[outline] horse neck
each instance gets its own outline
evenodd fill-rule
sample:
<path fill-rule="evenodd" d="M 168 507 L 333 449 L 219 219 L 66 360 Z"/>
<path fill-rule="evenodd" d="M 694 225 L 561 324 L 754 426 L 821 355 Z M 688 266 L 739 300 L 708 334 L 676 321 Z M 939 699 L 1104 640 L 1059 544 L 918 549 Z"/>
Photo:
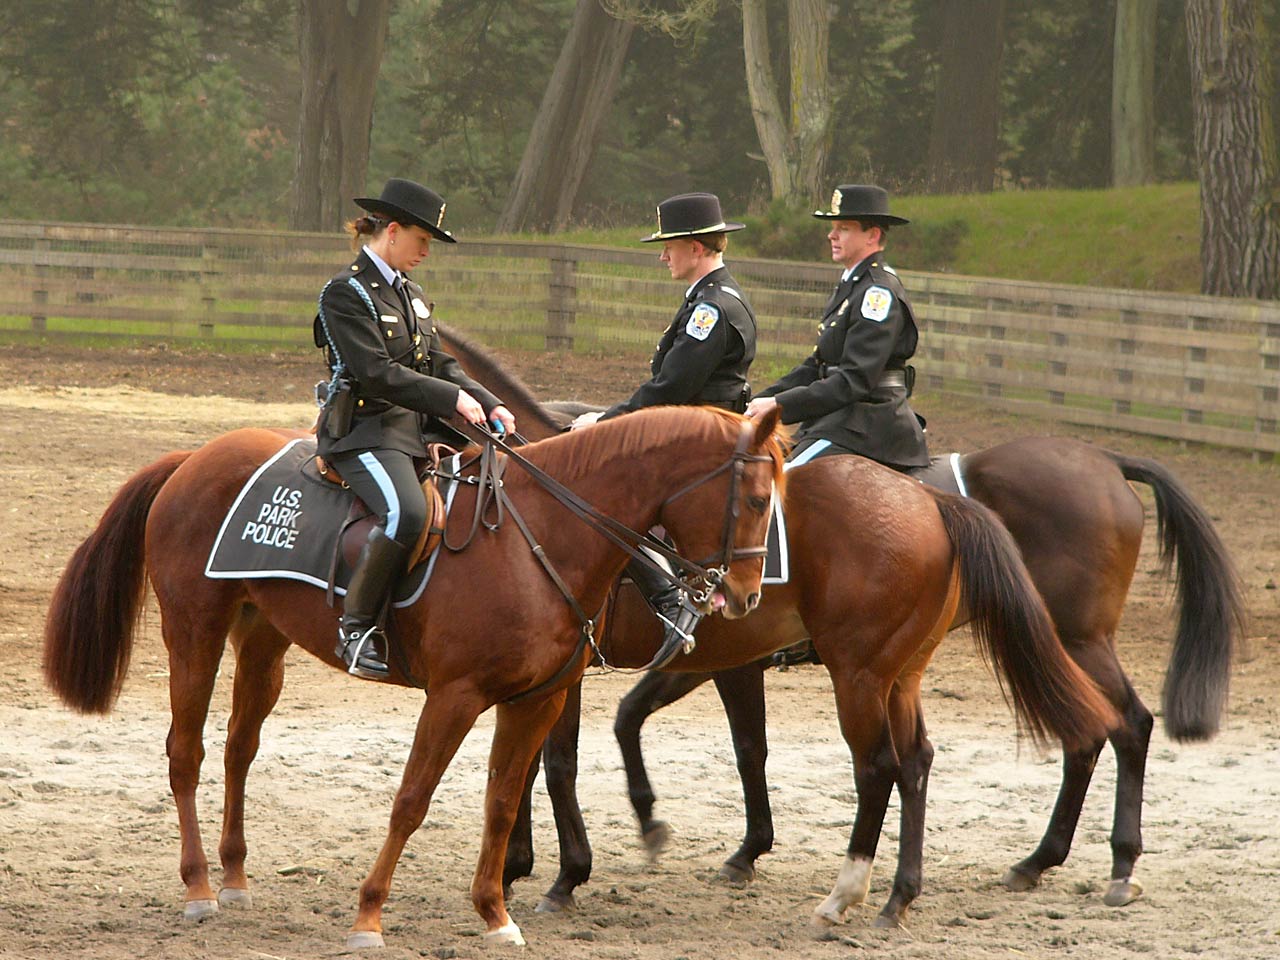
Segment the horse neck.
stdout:
<path fill-rule="evenodd" d="M 484 349 L 468 340 L 444 324 L 437 324 L 437 333 L 444 348 L 462 366 L 466 373 L 500 399 L 516 418 L 517 428 L 528 440 L 535 441 L 549 438 L 560 434 L 560 426 L 542 407 L 525 384 L 501 366 Z"/>

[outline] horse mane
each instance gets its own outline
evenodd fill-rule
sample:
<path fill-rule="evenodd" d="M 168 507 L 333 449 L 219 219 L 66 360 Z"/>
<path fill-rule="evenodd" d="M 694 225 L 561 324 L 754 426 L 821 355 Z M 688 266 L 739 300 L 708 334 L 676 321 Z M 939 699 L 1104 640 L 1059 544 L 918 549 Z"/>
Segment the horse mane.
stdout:
<path fill-rule="evenodd" d="M 733 441 L 743 420 L 740 415 L 714 407 L 684 405 L 647 408 L 577 431 L 533 444 L 527 452 L 537 449 L 539 465 L 562 482 L 570 482 L 587 474 L 607 460 L 619 456 L 643 456 L 673 444 Z M 785 442 L 775 433 L 767 441 L 761 452 L 772 459 L 775 484 L 782 490 Z"/>
<path fill-rule="evenodd" d="M 518 376 L 502 366 L 488 350 L 444 323 L 437 322 L 436 329 L 448 352 L 461 363 L 471 377 L 484 385 L 490 392 L 503 399 L 508 406 L 519 404 L 521 417 L 535 416 L 546 429 L 554 433 L 560 431 L 563 425 L 544 409 L 532 391 Z"/>

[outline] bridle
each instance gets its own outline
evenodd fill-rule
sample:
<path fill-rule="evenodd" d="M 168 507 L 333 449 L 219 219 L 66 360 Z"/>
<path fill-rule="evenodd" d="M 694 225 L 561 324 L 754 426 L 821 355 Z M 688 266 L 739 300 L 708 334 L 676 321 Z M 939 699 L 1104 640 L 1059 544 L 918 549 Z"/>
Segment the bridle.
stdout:
<path fill-rule="evenodd" d="M 659 507 L 659 514 L 673 502 L 728 471 L 732 475 L 725 509 L 720 551 L 699 562 L 690 561 L 657 539 L 637 532 L 606 515 L 508 445 L 504 440 L 475 425 L 466 425 L 483 443 L 478 476 L 452 478 L 478 486 L 475 519 L 470 534 L 460 546 L 449 545 L 450 550 L 460 550 L 470 542 L 480 521 L 491 531 L 501 526 L 503 512 L 509 513 L 537 558 L 574 613 L 581 626 L 579 643 L 574 653 L 553 677 L 507 700 L 511 703 L 548 691 L 560 682 L 580 657 L 588 642 L 600 657 L 594 638 L 597 618 L 585 613 L 506 493 L 502 477 L 506 464 L 492 454 L 495 448 L 507 454 L 507 463 L 516 463 L 554 499 L 606 539 L 688 595 L 695 605 L 707 603 L 735 560 L 766 556 L 768 546 L 740 547 L 734 546 L 740 515 L 738 496 L 747 463 L 770 461 L 770 455 L 748 453 L 755 430 L 753 421 L 743 420 L 734 450 L 726 461 L 665 499 Z M 683 575 L 675 576 L 649 554 L 659 554 Z M 479 519 L 493 506 L 497 516 L 493 521 Z M 662 650 L 646 670 L 668 655 Z"/>

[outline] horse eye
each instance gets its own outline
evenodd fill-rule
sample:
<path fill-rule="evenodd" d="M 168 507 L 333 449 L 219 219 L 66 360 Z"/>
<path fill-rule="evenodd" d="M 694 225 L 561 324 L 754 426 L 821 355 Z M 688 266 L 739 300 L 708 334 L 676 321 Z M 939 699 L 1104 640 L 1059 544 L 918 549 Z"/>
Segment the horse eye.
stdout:
<path fill-rule="evenodd" d="M 759 496 L 751 496 L 747 498 L 748 506 L 757 513 L 763 513 L 767 505 L 767 499 Z"/>

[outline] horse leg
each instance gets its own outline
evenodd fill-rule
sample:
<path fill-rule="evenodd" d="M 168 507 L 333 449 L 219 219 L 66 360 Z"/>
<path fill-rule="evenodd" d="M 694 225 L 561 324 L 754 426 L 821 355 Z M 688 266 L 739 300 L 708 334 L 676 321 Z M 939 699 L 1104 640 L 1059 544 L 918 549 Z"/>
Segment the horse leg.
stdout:
<path fill-rule="evenodd" d="M 232 642 L 236 655 L 232 707 L 225 750 L 225 793 L 222 835 L 219 852 L 224 875 L 217 899 L 221 906 L 251 907 L 252 901 L 244 866 L 247 850 L 244 834 L 244 797 L 248 770 L 258 751 L 263 722 L 276 704 L 283 685 L 283 658 L 291 642 L 259 615 L 245 613 L 242 622 L 232 628 Z"/>
<path fill-rule="evenodd" d="M 647 775 L 641 747 L 640 734 L 644 721 L 655 712 L 685 696 L 714 676 L 709 673 L 666 673 L 651 671 L 644 675 L 620 702 L 614 723 L 614 732 L 621 751 L 627 780 L 629 797 L 638 820 L 642 839 L 650 858 L 656 860 L 670 841 L 670 830 L 667 822 L 652 817 L 655 795 Z"/>
<path fill-rule="evenodd" d="M 921 673 L 899 678 L 890 693 L 889 712 L 895 747 L 899 755 L 901 768 L 897 784 L 901 805 L 898 865 L 890 896 L 874 923 L 879 927 L 902 927 L 908 909 L 922 890 L 923 856 L 927 786 L 934 754 L 924 723 L 920 693 Z"/>
<path fill-rule="evenodd" d="M 513 895 L 514 881 L 532 876 L 534 861 L 534 852 L 532 832 L 532 794 L 538 773 L 541 767 L 541 753 L 536 753 L 529 767 L 522 796 L 508 844 L 503 873 L 504 896 L 509 900 Z"/>
<path fill-rule="evenodd" d="M 171 723 L 166 743 L 171 788 L 178 816 L 181 844 L 180 874 L 185 888 L 184 916 L 191 920 L 201 920 L 218 911 L 218 902 L 210 885 L 208 860 L 203 847 L 198 820 L 196 800 L 200 769 L 205 754 L 202 736 L 228 628 L 230 613 L 221 618 L 208 614 L 191 623 L 167 606 L 161 597 L 163 637 L 169 652 Z M 218 610 L 216 606 L 206 606 L 204 610 Z"/>
<path fill-rule="evenodd" d="M 419 718 L 413 742 L 392 808 L 387 836 L 371 869 L 360 889 L 358 913 L 346 942 L 348 950 L 382 946 L 381 921 L 382 908 L 389 894 L 392 876 L 404 846 L 426 817 L 432 795 L 449 763 L 480 714 L 488 705 L 483 697 L 463 681 L 431 690 Z M 523 758 L 517 775 L 524 774 L 532 756 Z"/>
<path fill-rule="evenodd" d="M 589 879 L 592 867 L 592 852 L 576 791 L 578 750 L 581 710 L 581 682 L 567 689 L 564 708 L 552 728 L 543 747 L 546 770 L 546 784 L 552 803 L 559 842 L 560 869 L 556 881 L 543 896 L 536 908 L 536 913 L 559 912 L 576 908 L 574 890 Z"/>
<path fill-rule="evenodd" d="M 746 824 L 746 832 L 741 846 L 720 868 L 719 875 L 730 882 L 745 883 L 755 878 L 755 860 L 772 849 L 774 833 L 765 767 L 768 753 L 766 726 L 763 662 L 758 661 L 737 668 L 718 672 L 713 677 L 730 726 L 738 772 L 743 789 Z"/>
<path fill-rule="evenodd" d="M 831 894 L 815 909 L 814 922 L 821 927 L 841 923 L 848 906 L 865 901 L 869 890 L 872 866 L 890 794 L 900 775 L 899 763 L 886 713 L 887 693 L 880 678 L 863 669 L 849 677 L 824 654 L 823 658 L 831 672 L 842 734 L 853 756 L 857 809 L 845 860 Z"/>
<path fill-rule="evenodd" d="M 544 698 L 516 703 L 500 703 L 496 709 L 496 724 L 490 753 L 488 786 L 486 791 L 484 832 L 471 891 L 473 905 L 487 925 L 486 939 L 493 942 L 522 946 L 525 942 L 519 928 L 511 919 L 505 907 L 501 880 L 507 842 L 515 817 L 528 768 L 564 707 L 567 692 L 562 690 Z"/>
<path fill-rule="evenodd" d="M 1121 723 L 1109 736 L 1118 761 L 1116 803 L 1112 837 L 1113 864 L 1110 885 L 1104 899 L 1110 905 L 1124 905 L 1141 894 L 1141 885 L 1131 874 L 1141 850 L 1141 813 L 1146 756 L 1154 719 L 1132 687 L 1119 664 L 1109 638 L 1102 638 L 1087 645 L 1072 644 L 1069 649 L 1074 659 L 1090 675 L 1120 712 Z M 1043 839 L 1032 855 L 1010 868 L 1003 882 L 1010 890 L 1023 891 L 1036 887 L 1045 871 L 1062 864 L 1067 859 L 1095 765 L 1105 742 L 1101 741 L 1075 753 L 1064 753 L 1062 785 Z"/>

